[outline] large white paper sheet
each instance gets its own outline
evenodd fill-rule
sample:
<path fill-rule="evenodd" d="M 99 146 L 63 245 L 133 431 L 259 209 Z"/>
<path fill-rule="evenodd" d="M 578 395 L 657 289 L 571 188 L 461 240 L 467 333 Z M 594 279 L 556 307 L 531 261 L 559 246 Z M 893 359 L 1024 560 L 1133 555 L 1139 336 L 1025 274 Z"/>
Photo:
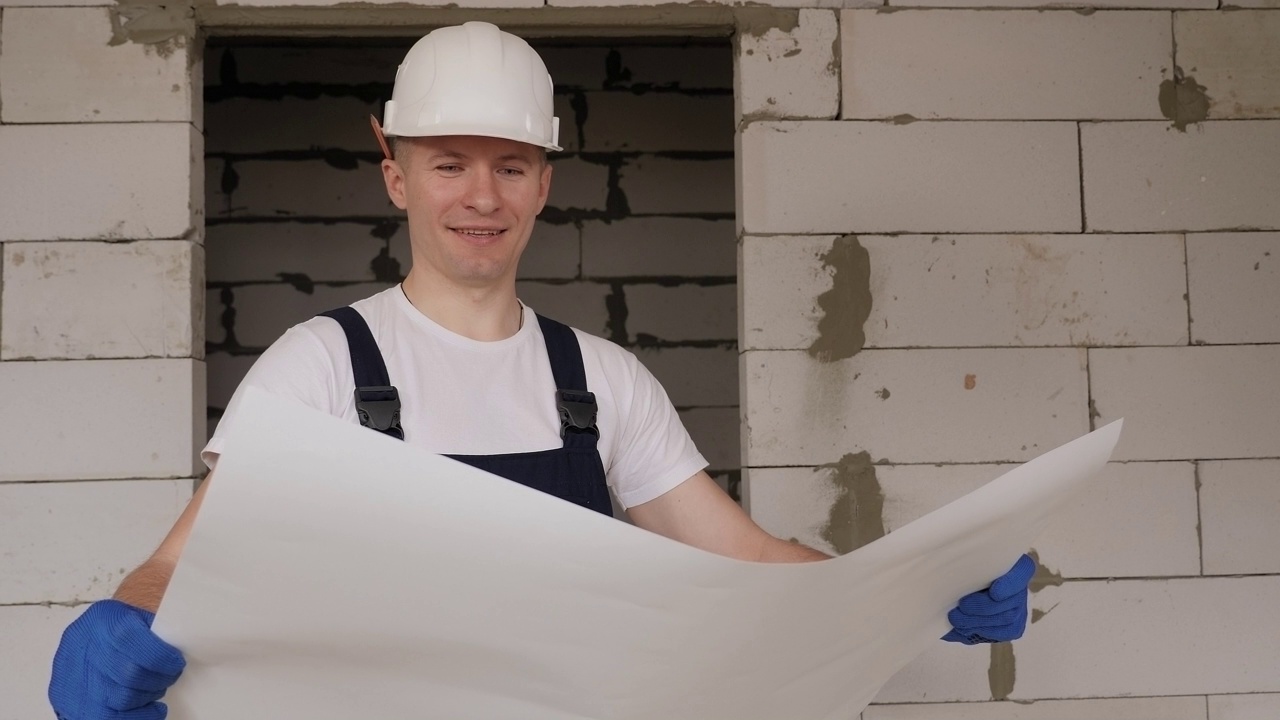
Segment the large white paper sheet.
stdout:
<path fill-rule="evenodd" d="M 825 562 L 789 565 L 752 564 L 712 555 L 262 393 L 249 394 L 153 627 L 186 654 L 188 669 L 167 696 L 173 720 L 416 718 L 777 720 L 853 719 L 897 670 L 950 629 L 944 615 L 961 595 L 985 587 L 1029 547 L 1050 514 L 1104 466 L 1120 433 L 1117 422 L 1025 464 L 978 490 L 850 554 Z"/>

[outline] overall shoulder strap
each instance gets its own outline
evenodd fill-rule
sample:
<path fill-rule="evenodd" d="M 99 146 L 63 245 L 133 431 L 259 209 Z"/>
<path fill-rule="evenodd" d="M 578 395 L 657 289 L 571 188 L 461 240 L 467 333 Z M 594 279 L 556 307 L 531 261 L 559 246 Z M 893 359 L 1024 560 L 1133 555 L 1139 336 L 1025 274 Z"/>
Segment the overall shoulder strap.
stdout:
<path fill-rule="evenodd" d="M 400 422 L 400 403 L 397 389 L 391 385 L 383 357 L 366 321 L 354 308 L 348 306 L 324 312 L 319 315 L 338 321 L 346 336 L 353 372 L 355 388 L 355 405 L 361 424 L 400 440 L 404 438 Z"/>
<path fill-rule="evenodd" d="M 587 390 L 586 376 L 579 343 L 572 329 L 568 326 L 537 314 L 538 320 L 545 342 L 557 391 L 557 405 L 561 420 L 562 438 L 566 438 L 569 433 L 589 433 L 598 437 L 599 433 L 596 423 L 597 406 L 594 394 Z"/>

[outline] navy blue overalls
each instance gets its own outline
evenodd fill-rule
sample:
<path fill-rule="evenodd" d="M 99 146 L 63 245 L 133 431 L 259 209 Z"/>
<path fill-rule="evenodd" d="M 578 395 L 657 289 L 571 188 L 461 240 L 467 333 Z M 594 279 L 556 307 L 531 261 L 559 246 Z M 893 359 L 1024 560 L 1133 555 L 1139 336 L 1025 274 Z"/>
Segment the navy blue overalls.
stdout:
<path fill-rule="evenodd" d="M 543 451 L 494 455 L 445 455 L 471 466 L 611 516 L 612 508 L 602 462 L 597 448 L 596 405 L 594 394 L 588 391 L 581 352 L 576 336 L 568 326 L 538 315 L 537 319 L 543 334 L 557 391 L 554 398 L 561 421 L 562 447 Z M 342 326 L 347 338 L 355 382 L 355 405 L 362 425 L 402 440 L 404 436 L 399 420 L 400 402 L 397 389 L 391 385 L 383 357 L 367 324 L 359 312 L 349 306 L 320 314 L 335 320 Z"/>

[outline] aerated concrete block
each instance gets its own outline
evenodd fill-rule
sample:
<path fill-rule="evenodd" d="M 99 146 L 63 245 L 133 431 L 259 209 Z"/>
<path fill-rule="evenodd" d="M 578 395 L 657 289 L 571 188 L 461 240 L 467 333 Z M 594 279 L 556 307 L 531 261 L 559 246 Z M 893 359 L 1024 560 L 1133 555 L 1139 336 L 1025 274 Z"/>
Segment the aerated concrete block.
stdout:
<path fill-rule="evenodd" d="M 1074 123 L 1026 122 L 915 123 L 899 125 L 877 122 L 758 122 L 747 126 L 741 134 L 742 222 L 746 234 L 795 234 L 921 232 L 1079 232 L 1081 223 L 1077 135 Z"/>
<path fill-rule="evenodd" d="M 75 359 L 145 357 L 203 357 L 203 303 L 200 298 L 203 275 L 203 247 L 184 241 L 146 241 L 128 244 L 60 241 L 45 243 L 10 243 L 4 246 L 5 279 L 0 327 L 0 359 Z"/>
<path fill-rule="evenodd" d="M 52 602 L 61 603 L 92 601 L 110 596 L 128 573 L 152 554 L 192 496 L 193 480 L 122 480 L 60 483 L 0 483 L 0 504 L 6 508 L 6 522 L 0 525 L 0 544 L 7 549 L 0 557 L 0 573 L 6 580 L 0 588 L 0 605 Z"/>
<path fill-rule="evenodd" d="M 203 446 L 205 425 L 205 363 L 189 359 L 142 359 L 51 362 L 0 362 L 0 396 L 6 399 L 0 407 L 0 482 L 87 479 L 182 478 L 196 475 L 197 449 Z"/>
<path fill-rule="evenodd" d="M 1162 80 L 1173 75 L 1172 45 L 1167 13 L 1134 11 L 1081 14 L 1067 10 L 1038 11 L 914 10 L 886 13 L 876 10 L 842 11 L 843 117 L 851 119 L 1000 119 L 1039 120 L 1086 119 L 1157 119 L 1162 117 L 1156 91 Z"/>
<path fill-rule="evenodd" d="M 113 26 L 114 7 L 11 7 L 5 11 L 0 60 L 0 118 L 6 123 L 190 122 L 200 124 L 202 118 L 198 66 L 190 57 L 194 40 L 183 33 L 154 45 L 127 40 L 127 32 Z M 42 3 L 4 3 L 36 6 Z M 60 6 L 81 4 L 58 2 Z M 194 22 L 188 32 L 194 33 Z"/>

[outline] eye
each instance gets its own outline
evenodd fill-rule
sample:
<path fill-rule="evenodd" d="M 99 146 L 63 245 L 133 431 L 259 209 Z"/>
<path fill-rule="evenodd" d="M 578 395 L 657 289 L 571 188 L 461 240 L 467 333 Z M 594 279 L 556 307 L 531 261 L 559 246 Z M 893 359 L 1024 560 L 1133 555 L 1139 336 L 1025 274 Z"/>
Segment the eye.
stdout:
<path fill-rule="evenodd" d="M 510 167 L 508 168 L 503 168 L 499 170 L 499 173 L 505 175 L 514 177 L 524 175 L 524 171 L 518 168 Z"/>
<path fill-rule="evenodd" d="M 437 170 L 447 173 L 454 173 L 461 172 L 462 169 L 461 166 L 454 164 L 442 164 L 444 165 L 437 166 Z"/>

